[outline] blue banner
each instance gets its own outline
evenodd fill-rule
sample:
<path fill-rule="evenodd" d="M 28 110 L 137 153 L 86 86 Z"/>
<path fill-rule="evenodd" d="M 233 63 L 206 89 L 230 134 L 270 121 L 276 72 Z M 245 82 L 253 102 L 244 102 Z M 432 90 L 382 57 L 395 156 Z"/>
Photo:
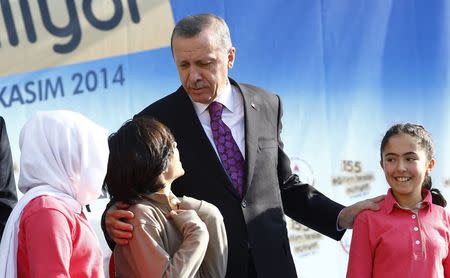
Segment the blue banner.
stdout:
<path fill-rule="evenodd" d="M 450 198 L 450 57 L 450 5 L 448 1 L 359 1 L 355 0 L 289 1 L 277 0 L 255 1 L 144 0 L 96 1 L 30 1 L 0 0 L 0 114 L 6 121 L 17 172 L 19 159 L 18 138 L 21 128 L 30 115 L 39 110 L 67 109 L 80 112 L 112 131 L 117 130 L 123 122 L 154 101 L 176 90 L 180 85 L 170 48 L 170 34 L 175 23 L 187 14 L 211 12 L 224 17 L 229 25 L 236 52 L 236 62 L 229 76 L 239 82 L 257 85 L 280 95 L 284 105 L 283 130 L 282 136 L 286 152 L 291 156 L 293 170 L 331 198 L 347 205 L 363 199 L 385 193 L 388 187 L 379 164 L 379 146 L 386 129 L 397 122 L 412 122 L 422 124 L 431 132 L 435 142 L 437 164 L 432 174 L 433 185 Z M 303 277 L 341 277 L 345 276 L 351 231 L 347 232 L 342 242 L 335 242 L 303 226 L 289 221 L 291 245 L 299 274 Z M 105 203 L 106 198 L 93 208 L 92 222 L 97 221 Z"/>

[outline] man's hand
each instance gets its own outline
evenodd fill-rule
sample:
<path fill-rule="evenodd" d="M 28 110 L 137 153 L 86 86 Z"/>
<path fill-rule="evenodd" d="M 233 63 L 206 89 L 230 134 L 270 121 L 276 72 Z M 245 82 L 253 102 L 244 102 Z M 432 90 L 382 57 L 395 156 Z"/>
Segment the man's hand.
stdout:
<path fill-rule="evenodd" d="M 375 210 L 373 211 L 379 210 L 379 207 L 378 202 L 384 199 L 385 195 L 380 195 L 380 196 L 373 198 L 364 200 L 356 203 L 343 209 L 339 215 L 338 224 L 340 228 L 348 229 L 352 229 L 353 228 L 353 224 L 356 217 L 361 211 L 366 209 Z"/>
<path fill-rule="evenodd" d="M 128 211 L 129 205 L 125 203 L 121 202 L 117 202 L 109 208 L 106 214 L 105 218 L 105 222 L 106 230 L 109 236 L 115 243 L 120 245 L 124 245 L 128 244 L 128 240 L 132 238 L 132 234 L 133 226 L 130 224 L 123 222 L 122 219 L 132 219 L 135 215 L 130 211 Z"/>

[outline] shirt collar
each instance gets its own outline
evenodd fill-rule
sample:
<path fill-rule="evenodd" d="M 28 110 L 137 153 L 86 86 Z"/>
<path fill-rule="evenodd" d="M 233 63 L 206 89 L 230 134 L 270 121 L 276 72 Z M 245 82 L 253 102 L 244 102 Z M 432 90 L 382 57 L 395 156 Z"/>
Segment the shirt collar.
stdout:
<path fill-rule="evenodd" d="M 387 194 L 385 198 L 385 202 L 386 206 L 385 208 L 387 214 L 390 214 L 394 208 L 405 209 L 400 206 L 396 200 L 392 192 L 392 189 L 389 189 Z M 429 190 L 425 190 L 421 192 L 424 197 L 422 201 L 416 204 L 417 208 L 420 209 L 424 208 L 428 208 L 429 211 L 431 211 L 432 205 L 431 207 L 432 202 L 432 198 L 431 193 Z"/>
<path fill-rule="evenodd" d="M 233 112 L 234 108 L 234 99 L 233 95 L 236 93 L 234 87 L 231 86 L 230 82 L 228 82 L 225 88 L 222 93 L 218 95 L 214 101 L 221 103 L 222 105 L 230 111 Z M 207 104 L 196 102 L 191 100 L 192 102 L 195 110 L 197 114 L 198 115 L 202 114 L 208 108 L 209 104 Z"/>
<path fill-rule="evenodd" d="M 159 192 L 155 192 L 147 195 L 145 195 L 145 198 L 159 205 L 167 208 L 171 211 L 171 206 L 170 204 L 176 205 L 180 203 L 180 200 L 171 192 L 167 195 L 163 193 Z"/>

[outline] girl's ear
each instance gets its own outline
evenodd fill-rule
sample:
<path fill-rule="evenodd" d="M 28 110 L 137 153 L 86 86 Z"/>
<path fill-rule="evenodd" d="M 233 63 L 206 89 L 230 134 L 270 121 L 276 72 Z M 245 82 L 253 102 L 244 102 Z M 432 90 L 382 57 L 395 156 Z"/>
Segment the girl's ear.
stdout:
<path fill-rule="evenodd" d="M 167 176 L 169 172 L 169 166 L 166 166 L 166 169 L 163 170 L 161 174 L 159 174 L 158 180 L 163 184 L 167 184 L 167 180 L 168 181 L 170 177 Z"/>
<path fill-rule="evenodd" d="M 434 158 L 432 159 L 428 162 L 427 169 L 427 174 L 430 174 L 434 166 L 435 166 L 436 161 Z"/>
<path fill-rule="evenodd" d="M 166 184 L 167 183 L 167 179 L 168 167 L 158 176 L 158 181 L 162 183 L 162 184 Z"/>

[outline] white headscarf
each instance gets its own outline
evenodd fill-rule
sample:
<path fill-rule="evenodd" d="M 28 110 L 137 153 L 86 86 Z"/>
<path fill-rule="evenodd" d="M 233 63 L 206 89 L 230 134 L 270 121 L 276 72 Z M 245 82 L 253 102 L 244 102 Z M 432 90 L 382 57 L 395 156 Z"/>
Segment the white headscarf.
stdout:
<path fill-rule="evenodd" d="M 20 165 L 20 172 L 18 186 L 20 191 L 25 194 L 16 205 L 7 221 L 0 246 L 0 277 L 17 277 L 17 253 L 20 218 L 24 207 L 33 199 L 42 195 L 48 195 L 58 198 L 76 213 L 80 213 L 83 206 L 97 199 L 101 192 L 101 188 L 106 172 L 109 152 L 107 141 L 108 132 L 82 115 L 71 111 L 58 110 L 38 112 L 25 124 L 20 133 L 19 144 L 21 150 Z"/>

